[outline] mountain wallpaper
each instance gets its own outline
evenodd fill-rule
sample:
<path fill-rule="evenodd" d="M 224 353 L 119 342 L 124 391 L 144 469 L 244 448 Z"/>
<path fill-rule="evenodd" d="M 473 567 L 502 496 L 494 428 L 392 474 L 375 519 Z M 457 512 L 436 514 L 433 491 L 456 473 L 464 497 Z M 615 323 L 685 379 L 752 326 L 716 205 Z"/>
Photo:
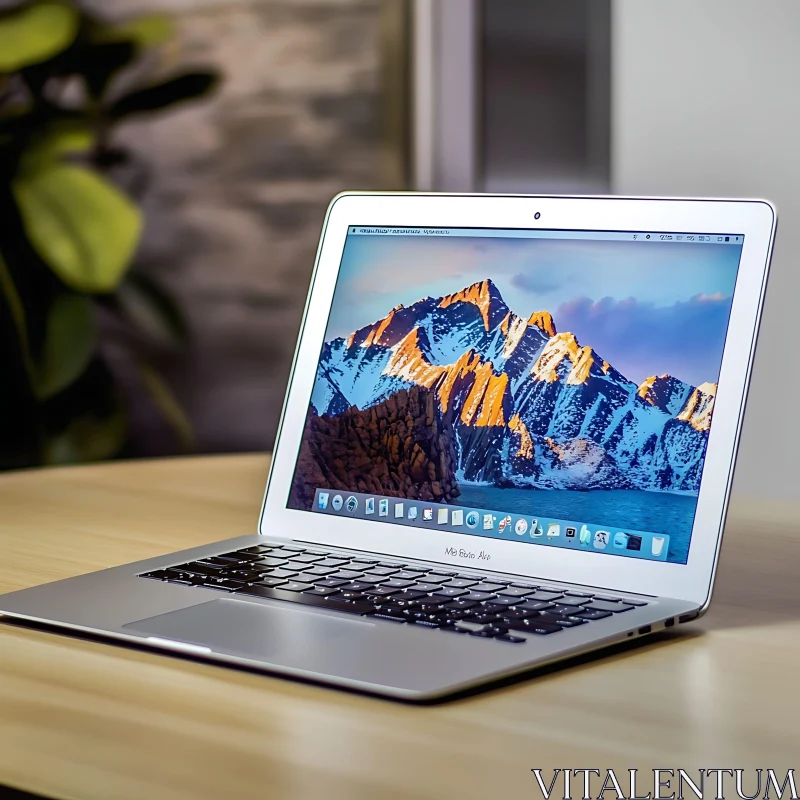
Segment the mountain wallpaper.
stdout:
<path fill-rule="evenodd" d="M 577 315 L 569 287 L 554 312 L 541 307 L 521 316 L 512 309 L 493 278 L 486 275 L 449 293 L 387 307 L 382 317 L 326 341 L 321 354 L 289 505 L 310 509 L 316 487 L 324 487 L 597 522 L 630 529 L 663 531 L 676 537 L 674 560 L 685 560 L 716 396 L 721 346 L 703 363 L 703 354 L 695 353 L 693 368 L 706 369 L 709 380 L 694 383 L 672 374 L 654 372 L 635 379 L 617 367 L 612 353 L 600 352 L 559 320 L 559 307 L 568 321 Z M 694 327 L 673 330 L 659 353 L 657 338 L 651 348 L 653 365 L 668 359 L 668 353 L 703 349 L 694 341 L 704 327 L 695 320 Z M 589 306 L 581 323 L 611 345 L 608 326 L 624 326 L 625 312 L 601 316 Z M 535 301 L 542 287 L 528 291 L 512 290 L 516 300 Z M 483 257 L 487 270 L 503 253 L 492 254 L 490 247 Z M 648 367 L 648 348 L 644 346 L 641 358 L 639 369 Z M 480 258 L 470 260 L 472 270 L 482 267 Z M 657 306 L 643 306 L 657 316 Z M 723 293 L 706 296 L 721 301 Z M 724 342 L 724 327 L 716 337 Z"/>

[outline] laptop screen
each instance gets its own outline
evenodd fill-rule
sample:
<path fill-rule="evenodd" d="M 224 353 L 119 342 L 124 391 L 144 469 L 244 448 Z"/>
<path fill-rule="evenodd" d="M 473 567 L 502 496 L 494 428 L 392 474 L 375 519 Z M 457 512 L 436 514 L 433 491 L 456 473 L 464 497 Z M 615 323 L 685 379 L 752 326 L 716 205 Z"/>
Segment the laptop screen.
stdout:
<path fill-rule="evenodd" d="M 356 226 L 349 229 L 288 503 L 291 508 L 432 530 L 440 530 L 623 557 L 686 563 L 734 290 L 744 236 L 728 233 L 605 232 L 542 230 L 382 228 Z"/>

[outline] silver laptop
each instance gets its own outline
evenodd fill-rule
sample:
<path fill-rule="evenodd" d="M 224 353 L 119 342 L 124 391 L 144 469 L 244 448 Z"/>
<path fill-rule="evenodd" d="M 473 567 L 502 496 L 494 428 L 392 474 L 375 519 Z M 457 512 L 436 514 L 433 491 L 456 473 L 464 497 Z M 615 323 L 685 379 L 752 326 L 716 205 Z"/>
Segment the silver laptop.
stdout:
<path fill-rule="evenodd" d="M 5 595 L 0 610 L 5 615 L 205 659 L 408 700 L 440 698 L 565 658 L 691 621 L 709 607 L 776 224 L 774 207 L 764 201 L 744 201 L 347 193 L 333 200 L 326 218 L 260 519 L 254 534 Z"/>

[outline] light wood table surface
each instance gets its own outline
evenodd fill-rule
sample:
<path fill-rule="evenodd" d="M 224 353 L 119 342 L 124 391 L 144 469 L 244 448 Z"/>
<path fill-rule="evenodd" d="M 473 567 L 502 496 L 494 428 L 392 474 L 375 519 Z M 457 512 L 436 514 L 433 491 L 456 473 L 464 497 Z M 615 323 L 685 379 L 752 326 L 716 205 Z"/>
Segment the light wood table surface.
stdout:
<path fill-rule="evenodd" d="M 800 658 L 800 510 L 736 497 L 726 536 L 712 612 L 697 623 L 525 681 L 437 707 L 415 707 L 67 636 L 0 623 L 0 783 L 59 798 L 328 798 L 352 800 L 383 798 L 541 798 L 530 768 L 614 768 L 620 776 L 629 768 L 799 768 Z M 0 593 L 255 531 L 268 460 L 264 455 L 167 460 L 0 475 Z M 572 797 L 583 795 L 576 778 Z"/>

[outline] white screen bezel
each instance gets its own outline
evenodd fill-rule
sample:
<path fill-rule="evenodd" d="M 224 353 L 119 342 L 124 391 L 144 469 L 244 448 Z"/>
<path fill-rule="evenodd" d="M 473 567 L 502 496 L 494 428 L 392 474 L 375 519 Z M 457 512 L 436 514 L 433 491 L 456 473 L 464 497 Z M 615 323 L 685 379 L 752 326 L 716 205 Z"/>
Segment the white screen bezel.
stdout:
<path fill-rule="evenodd" d="M 464 566 L 475 562 L 444 554 L 449 546 L 488 552 L 492 560 L 480 564 L 486 569 L 705 603 L 709 596 L 721 536 L 764 293 L 776 218 L 773 206 L 763 201 L 679 200 L 649 199 L 344 193 L 332 201 L 323 230 L 258 527 L 261 534 Z M 724 352 L 714 414 L 687 565 L 666 563 L 452 533 L 320 514 L 286 507 L 348 229 L 352 225 L 398 227 L 439 227 L 726 233 L 745 235 Z"/>

